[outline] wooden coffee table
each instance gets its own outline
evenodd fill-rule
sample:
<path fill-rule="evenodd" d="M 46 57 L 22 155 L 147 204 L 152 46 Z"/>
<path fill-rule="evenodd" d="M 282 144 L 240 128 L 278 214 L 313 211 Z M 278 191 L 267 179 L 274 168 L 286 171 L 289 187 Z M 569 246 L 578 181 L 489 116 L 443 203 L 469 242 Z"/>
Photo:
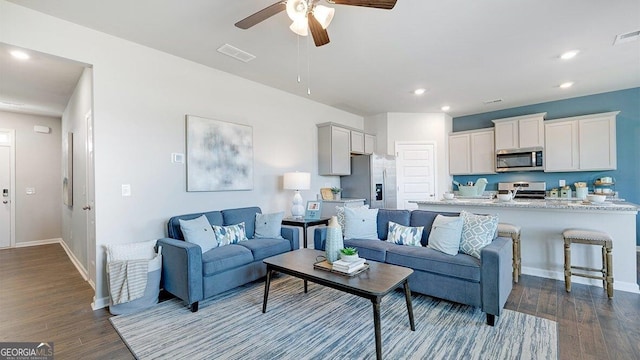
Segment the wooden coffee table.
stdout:
<path fill-rule="evenodd" d="M 412 269 L 393 265 L 369 261 L 370 267 L 366 271 L 351 277 L 313 268 L 318 256 L 323 256 L 325 252 L 309 249 L 301 249 L 264 259 L 264 262 L 267 266 L 267 272 L 262 313 L 266 312 L 267 303 L 272 273 L 275 271 L 297 277 L 304 281 L 304 291 L 307 292 L 307 281 L 308 281 L 372 300 L 377 359 L 382 359 L 382 348 L 380 318 L 380 307 L 381 299 L 387 294 L 402 284 L 404 289 L 411 331 L 415 331 L 415 327 L 411 299 L 411 294 L 408 283 L 408 277 L 413 273 Z"/>

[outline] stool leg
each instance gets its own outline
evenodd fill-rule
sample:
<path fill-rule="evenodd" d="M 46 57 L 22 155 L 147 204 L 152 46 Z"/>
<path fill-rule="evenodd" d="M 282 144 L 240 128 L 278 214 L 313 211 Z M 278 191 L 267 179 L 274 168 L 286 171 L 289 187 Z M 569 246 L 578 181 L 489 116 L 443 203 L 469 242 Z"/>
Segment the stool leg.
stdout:
<path fill-rule="evenodd" d="M 606 281 L 607 277 L 607 267 L 606 250 L 606 246 L 602 246 L 602 270 L 601 268 L 602 275 L 602 279 L 603 287 L 606 291 L 607 285 Z"/>
<path fill-rule="evenodd" d="M 513 240 L 512 247 L 513 258 L 512 262 L 513 276 L 513 282 L 518 283 L 519 274 L 518 271 L 518 256 L 517 258 L 518 250 L 518 244 L 514 236 L 513 235 L 512 240 Z"/>
<path fill-rule="evenodd" d="M 606 257 L 607 261 L 606 264 L 607 274 L 606 278 L 607 286 L 607 294 L 609 298 L 613 298 L 613 284 L 614 280 L 613 278 L 612 263 L 613 265 L 612 258 L 612 248 L 610 244 L 606 249 Z"/>
<path fill-rule="evenodd" d="M 571 254 L 570 243 L 571 242 L 566 239 L 565 238 L 564 249 L 564 267 L 565 285 L 566 291 L 569 292 L 571 291 Z"/>

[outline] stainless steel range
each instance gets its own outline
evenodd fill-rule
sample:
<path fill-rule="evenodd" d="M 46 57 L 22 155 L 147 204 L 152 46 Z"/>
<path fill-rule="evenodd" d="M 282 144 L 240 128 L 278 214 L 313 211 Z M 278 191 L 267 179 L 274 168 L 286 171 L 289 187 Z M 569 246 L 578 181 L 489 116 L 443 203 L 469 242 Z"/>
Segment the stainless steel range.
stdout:
<path fill-rule="evenodd" d="M 532 182 L 520 181 L 518 182 L 503 182 L 498 183 L 498 194 L 505 194 L 516 189 L 515 199 L 544 199 L 546 194 L 546 182 Z"/>

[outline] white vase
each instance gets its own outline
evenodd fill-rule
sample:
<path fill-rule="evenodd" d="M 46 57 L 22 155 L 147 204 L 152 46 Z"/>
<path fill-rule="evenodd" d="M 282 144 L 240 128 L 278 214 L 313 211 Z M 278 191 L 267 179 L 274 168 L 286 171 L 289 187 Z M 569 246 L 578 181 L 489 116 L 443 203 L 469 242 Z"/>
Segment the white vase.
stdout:
<path fill-rule="evenodd" d="M 339 224 L 336 216 L 332 216 L 329 222 L 327 229 L 327 234 L 325 244 L 325 256 L 328 263 L 331 264 L 335 261 L 339 259 L 340 251 L 344 246 L 343 244 L 342 231 L 340 224 Z"/>

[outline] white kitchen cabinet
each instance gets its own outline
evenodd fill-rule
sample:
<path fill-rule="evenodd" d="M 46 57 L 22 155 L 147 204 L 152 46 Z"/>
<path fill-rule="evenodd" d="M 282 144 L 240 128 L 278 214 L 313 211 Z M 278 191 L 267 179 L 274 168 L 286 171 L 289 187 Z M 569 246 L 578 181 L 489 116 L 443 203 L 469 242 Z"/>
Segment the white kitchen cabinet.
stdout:
<path fill-rule="evenodd" d="M 617 166 L 616 137 L 616 115 L 620 112 L 609 112 L 554 120 L 545 122 L 545 172 L 615 170 Z"/>
<path fill-rule="evenodd" d="M 365 137 L 363 132 L 359 131 L 351 130 L 350 132 L 350 136 L 351 146 L 350 151 L 351 153 L 360 154 L 364 154 L 365 150 Z"/>
<path fill-rule="evenodd" d="M 449 135 L 449 171 L 451 175 L 482 174 L 488 174 L 495 173 L 494 129 L 480 129 L 453 133 Z"/>
<path fill-rule="evenodd" d="M 366 134 L 364 136 L 364 153 L 368 155 L 372 154 L 375 152 L 376 140 L 376 135 Z"/>
<path fill-rule="evenodd" d="M 350 161 L 351 143 L 350 145 L 351 135 L 351 130 L 329 123 L 318 124 L 318 169 L 319 175 L 350 175 L 351 171 Z"/>
<path fill-rule="evenodd" d="M 529 115 L 501 119 L 491 120 L 495 125 L 495 150 L 504 150 L 521 149 L 537 147 L 544 147 L 544 117 L 547 113 L 538 113 Z"/>

